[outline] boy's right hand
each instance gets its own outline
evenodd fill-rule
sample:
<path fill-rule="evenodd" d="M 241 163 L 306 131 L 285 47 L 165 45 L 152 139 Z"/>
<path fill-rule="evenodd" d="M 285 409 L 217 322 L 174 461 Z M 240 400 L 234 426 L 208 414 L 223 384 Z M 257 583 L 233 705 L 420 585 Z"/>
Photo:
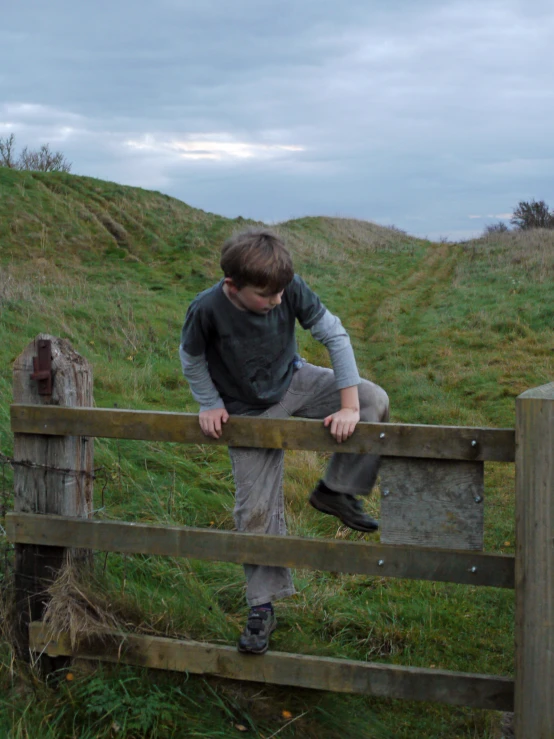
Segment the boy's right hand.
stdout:
<path fill-rule="evenodd" d="M 217 408 L 199 413 L 199 421 L 202 431 L 206 436 L 217 439 L 222 435 L 222 424 L 226 423 L 229 417 L 228 411 L 224 408 Z"/>

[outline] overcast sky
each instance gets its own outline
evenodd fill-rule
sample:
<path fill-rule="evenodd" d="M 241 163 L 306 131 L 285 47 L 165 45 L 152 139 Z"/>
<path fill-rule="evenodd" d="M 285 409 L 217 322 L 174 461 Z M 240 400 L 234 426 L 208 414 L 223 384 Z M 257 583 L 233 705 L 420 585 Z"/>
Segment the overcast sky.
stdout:
<path fill-rule="evenodd" d="M 507 217 L 520 199 L 541 198 L 554 207 L 554 5 L 551 1 L 481 0 L 341 0 L 155 0 L 48 0 L 4 2 L 0 19 L 0 137 L 15 132 L 17 143 L 33 148 L 47 142 L 67 156 L 75 173 L 162 191 L 202 209 L 233 217 L 240 216 L 275 222 L 308 215 L 348 216 L 400 227 L 415 235 L 460 240 L 481 232 L 485 224 Z"/>

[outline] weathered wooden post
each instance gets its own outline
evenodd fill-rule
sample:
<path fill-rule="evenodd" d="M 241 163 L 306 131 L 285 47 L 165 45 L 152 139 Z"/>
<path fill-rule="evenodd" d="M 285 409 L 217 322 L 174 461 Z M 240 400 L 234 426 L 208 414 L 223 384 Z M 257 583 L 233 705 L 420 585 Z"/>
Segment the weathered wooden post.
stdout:
<path fill-rule="evenodd" d="M 515 564 L 516 606 L 515 723 L 516 739 L 552 739 L 554 735 L 554 382 L 521 394 L 516 401 L 516 560 Z"/>
<path fill-rule="evenodd" d="M 93 440 L 86 437 L 69 437 L 16 433 L 14 440 L 14 512 L 54 514 L 77 517 L 90 517 L 92 512 L 93 478 Z M 92 369 L 88 361 L 75 352 L 68 341 L 40 333 L 15 361 L 13 371 L 13 403 L 92 407 L 93 403 Z M 17 634 L 21 657 L 28 658 L 28 623 L 40 619 L 45 605 L 45 589 L 52 580 L 63 563 L 66 550 L 62 547 L 16 544 L 15 575 Z"/>

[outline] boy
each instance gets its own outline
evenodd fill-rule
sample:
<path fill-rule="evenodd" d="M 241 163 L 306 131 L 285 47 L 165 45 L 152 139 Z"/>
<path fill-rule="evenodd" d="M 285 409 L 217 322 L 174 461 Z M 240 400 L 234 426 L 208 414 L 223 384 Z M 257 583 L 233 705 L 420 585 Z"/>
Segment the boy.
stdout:
<path fill-rule="evenodd" d="M 183 372 L 200 407 L 199 420 L 204 435 L 219 439 L 230 414 L 254 415 L 270 418 L 321 418 L 339 444 L 352 434 L 359 420 L 383 423 L 388 420 L 388 395 L 378 386 L 359 377 L 350 340 L 339 319 L 330 313 L 300 277 L 294 274 L 291 257 L 280 237 L 267 229 L 251 228 L 228 239 L 222 247 L 221 266 L 225 277 L 217 284 L 197 295 L 190 305 L 182 331 L 180 349 Z M 238 531 L 279 535 L 286 534 L 282 483 L 283 471 L 283 449 L 229 448 L 236 489 L 235 520 Z M 324 479 L 319 481 L 308 501 L 318 510 L 336 517 L 352 529 L 367 532 L 377 531 L 378 523 L 366 514 L 357 495 L 369 495 L 376 479 L 379 460 L 375 455 L 333 454 Z M 244 565 L 247 582 L 246 594 L 250 612 L 238 644 L 239 651 L 262 655 L 267 650 L 269 638 L 276 625 L 272 602 L 296 592 L 288 568 L 251 565 Z M 333 370 L 308 364 L 296 354 L 295 319 L 328 349 Z"/>

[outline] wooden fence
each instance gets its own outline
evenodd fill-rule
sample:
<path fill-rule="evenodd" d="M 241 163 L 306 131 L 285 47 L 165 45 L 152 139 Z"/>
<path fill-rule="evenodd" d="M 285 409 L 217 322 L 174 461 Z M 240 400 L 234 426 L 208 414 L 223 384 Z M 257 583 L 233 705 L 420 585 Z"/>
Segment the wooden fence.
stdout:
<path fill-rule="evenodd" d="M 14 403 L 11 409 L 14 450 L 15 511 L 7 516 L 8 537 L 16 544 L 16 583 L 22 644 L 33 651 L 56 656 L 77 656 L 261 682 L 514 711 L 517 739 L 550 739 L 554 738 L 554 442 L 554 383 L 525 393 L 516 400 L 516 430 L 362 423 L 340 451 L 381 454 L 381 544 L 274 536 L 96 520 L 91 519 L 93 437 L 103 437 L 204 444 L 335 451 L 337 446 L 319 421 L 230 418 L 221 440 L 207 440 L 200 432 L 197 415 L 93 408 L 90 366 L 62 340 L 41 336 L 22 353 L 14 365 Z M 111 632 L 83 639 L 73 648 L 66 633 L 52 638 L 41 625 L 44 585 L 61 564 L 65 548 L 152 554 L 234 562 L 308 568 L 349 573 L 432 580 L 516 589 L 516 679 L 274 652 L 255 658 L 239 654 L 234 647 Z M 516 557 L 483 553 L 483 463 L 490 460 L 516 463 Z M 54 382 L 51 395 L 40 395 L 32 379 L 35 345 L 50 339 Z"/>

